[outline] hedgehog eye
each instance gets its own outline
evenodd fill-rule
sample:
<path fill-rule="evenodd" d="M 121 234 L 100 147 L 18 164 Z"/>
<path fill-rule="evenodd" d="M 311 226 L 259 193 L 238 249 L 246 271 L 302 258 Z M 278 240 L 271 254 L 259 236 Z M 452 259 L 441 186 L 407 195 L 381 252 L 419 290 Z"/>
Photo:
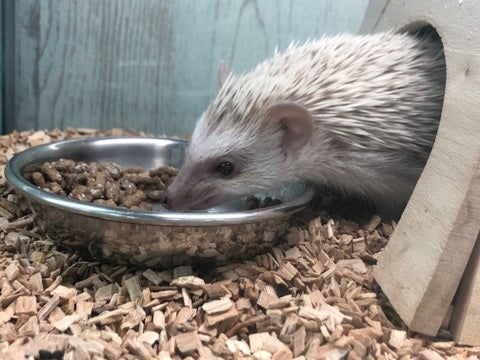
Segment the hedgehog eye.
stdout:
<path fill-rule="evenodd" d="M 220 163 L 215 167 L 215 171 L 225 176 L 231 175 L 234 169 L 234 165 L 231 162 L 225 161 Z"/>

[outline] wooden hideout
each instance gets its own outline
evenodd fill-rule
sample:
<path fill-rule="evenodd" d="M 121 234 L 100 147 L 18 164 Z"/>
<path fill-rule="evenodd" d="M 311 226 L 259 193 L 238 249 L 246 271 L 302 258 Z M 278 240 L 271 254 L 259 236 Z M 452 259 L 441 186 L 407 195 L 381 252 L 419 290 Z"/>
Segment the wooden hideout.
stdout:
<path fill-rule="evenodd" d="M 393 1 L 371 0 L 368 6 L 361 32 L 378 32 L 390 29 L 414 31 L 431 25 L 442 39 L 445 54 L 447 78 L 442 115 L 435 143 L 428 161 L 409 202 L 392 237 L 380 257 L 374 273 L 377 281 L 400 316 L 412 330 L 432 336 L 437 334 L 441 324 L 448 324 L 458 344 L 480 346 L 480 102 L 480 3 L 474 0 L 431 1 L 427 0 Z"/>

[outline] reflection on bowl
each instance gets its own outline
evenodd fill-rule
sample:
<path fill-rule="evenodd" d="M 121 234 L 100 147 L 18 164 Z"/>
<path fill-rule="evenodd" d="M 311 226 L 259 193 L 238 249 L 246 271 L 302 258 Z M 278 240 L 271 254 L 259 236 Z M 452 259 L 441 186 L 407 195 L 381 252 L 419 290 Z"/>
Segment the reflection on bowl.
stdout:
<path fill-rule="evenodd" d="M 69 140 L 30 148 L 12 158 L 6 165 L 5 174 L 8 181 L 17 191 L 25 196 L 35 216 L 37 224 L 51 239 L 65 246 L 74 248 L 92 257 L 120 263 L 132 263 L 138 265 L 167 267 L 187 263 L 220 262 L 248 258 L 273 246 L 289 226 L 287 219 L 294 213 L 304 208 L 314 195 L 314 187 L 301 182 L 255 194 L 260 200 L 268 196 L 281 200 L 281 204 L 254 210 L 244 210 L 245 198 L 236 199 L 216 207 L 199 212 L 173 212 L 159 207 L 157 211 L 143 211 L 109 207 L 82 202 L 53 194 L 36 187 L 23 178 L 23 172 L 42 164 L 64 158 L 87 162 L 114 162 L 122 166 L 140 166 L 147 169 L 163 166 L 181 167 L 187 143 L 178 139 L 140 138 L 96 138 Z"/>

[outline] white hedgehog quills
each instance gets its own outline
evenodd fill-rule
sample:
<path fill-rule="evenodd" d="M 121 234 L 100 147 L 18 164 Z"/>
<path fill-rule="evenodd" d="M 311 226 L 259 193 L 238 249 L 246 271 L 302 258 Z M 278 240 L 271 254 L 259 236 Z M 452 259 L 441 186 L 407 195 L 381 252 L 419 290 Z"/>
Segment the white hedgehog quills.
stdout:
<path fill-rule="evenodd" d="M 300 45 L 291 45 L 282 53 L 276 53 L 249 72 L 240 75 L 228 74 L 216 97 L 197 122 L 184 162 L 179 174 L 168 190 L 168 204 L 171 209 L 176 210 L 208 208 L 238 196 L 300 180 L 333 187 L 372 200 L 383 217 L 395 217 L 401 213 L 421 173 L 434 141 L 441 113 L 445 83 L 445 62 L 440 39 L 388 32 L 378 34 L 329 36 Z"/>

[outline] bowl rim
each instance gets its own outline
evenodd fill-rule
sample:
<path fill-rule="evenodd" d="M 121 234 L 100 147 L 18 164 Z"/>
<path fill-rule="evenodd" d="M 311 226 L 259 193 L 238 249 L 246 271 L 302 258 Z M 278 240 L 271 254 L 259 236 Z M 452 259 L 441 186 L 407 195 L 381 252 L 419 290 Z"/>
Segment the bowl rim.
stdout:
<path fill-rule="evenodd" d="M 93 218 L 127 223 L 169 226 L 206 226 L 237 225 L 265 221 L 287 216 L 304 208 L 314 197 L 315 189 L 313 184 L 302 182 L 306 189 L 299 197 L 286 202 L 265 208 L 224 213 L 182 212 L 168 210 L 164 212 L 147 211 L 118 208 L 83 202 L 79 200 L 71 199 L 45 191 L 27 181 L 22 175 L 22 170 L 30 164 L 40 162 L 47 155 L 59 150 L 63 146 L 75 144 L 87 146 L 92 143 L 102 141 L 128 144 L 141 142 L 148 143 L 179 143 L 188 144 L 187 140 L 164 137 L 142 137 L 138 136 L 122 137 L 113 136 L 109 137 L 94 137 L 63 140 L 31 147 L 16 154 L 8 161 L 5 167 L 5 177 L 10 185 L 29 200 L 47 206 L 75 214 Z"/>

